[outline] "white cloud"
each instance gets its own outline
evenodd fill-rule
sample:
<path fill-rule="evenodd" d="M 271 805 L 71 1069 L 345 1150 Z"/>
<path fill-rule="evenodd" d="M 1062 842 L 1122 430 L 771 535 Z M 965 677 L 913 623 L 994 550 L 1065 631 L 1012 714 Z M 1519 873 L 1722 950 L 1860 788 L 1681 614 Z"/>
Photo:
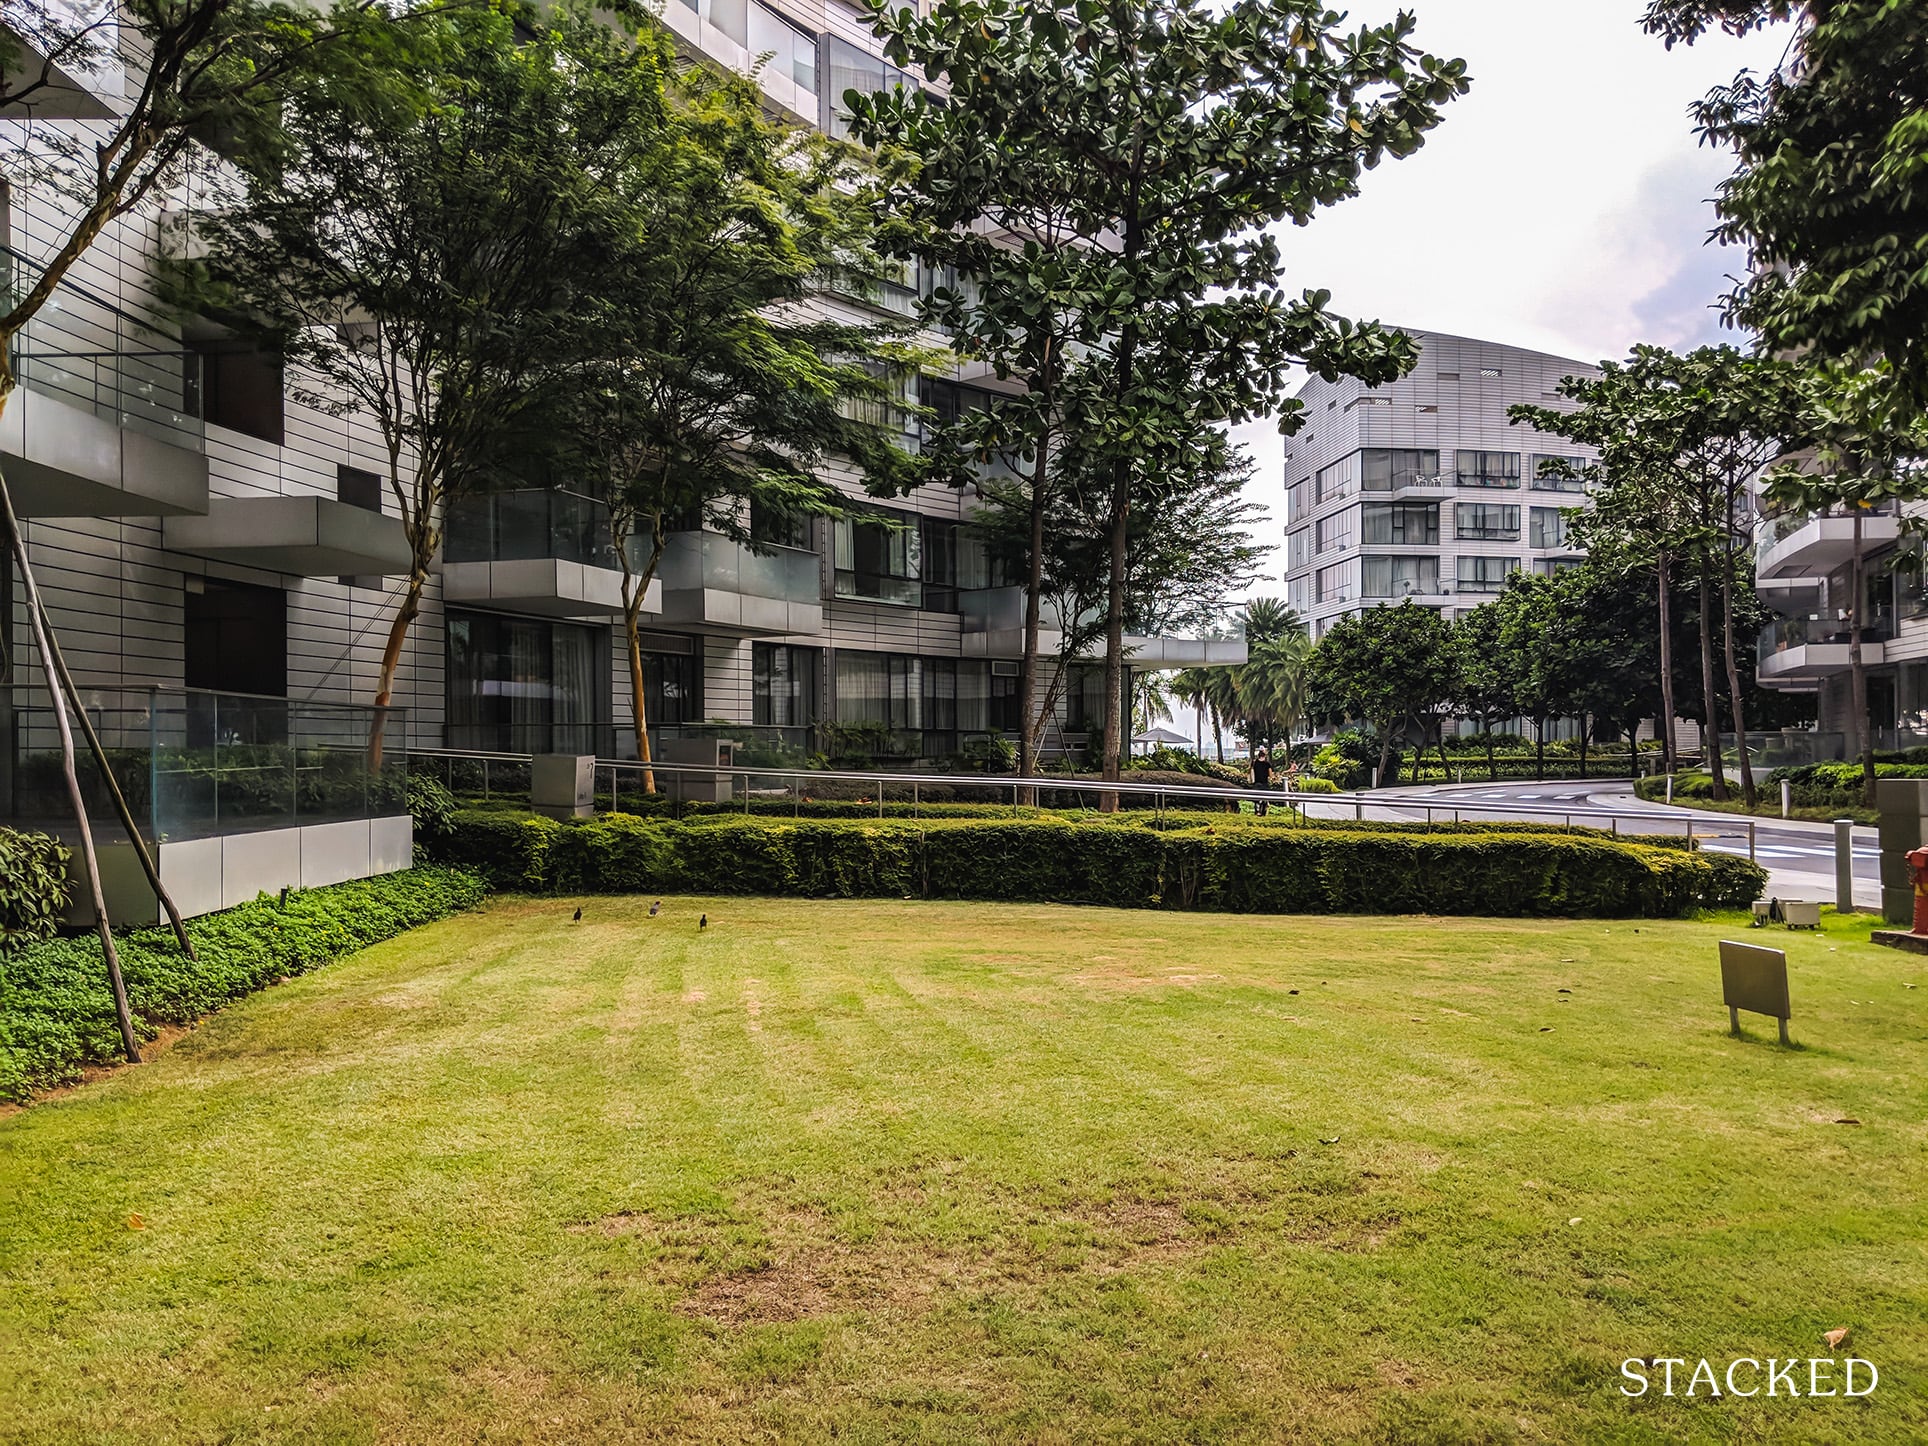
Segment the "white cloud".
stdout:
<path fill-rule="evenodd" d="M 1714 304 L 1743 257 L 1704 244 L 1715 220 L 1709 199 L 1731 166 L 1727 153 L 1701 145 L 1687 113 L 1691 103 L 1742 68 L 1770 69 L 1786 47 L 1784 29 L 1738 39 L 1719 35 L 1671 52 L 1639 29 L 1642 0 L 1416 0 L 1418 45 L 1435 54 L 1465 57 L 1473 83 L 1416 155 L 1365 174 L 1361 195 L 1282 235 L 1287 289 L 1326 288 L 1338 313 L 1495 340 L 1588 360 L 1623 355 L 1637 341 L 1689 346 L 1722 337 Z M 1236 432 L 1260 460 L 1254 498 L 1282 517 L 1281 447 L 1274 427 L 1262 422 Z M 1375 0 L 1353 10 L 1355 22 L 1376 23 L 1397 7 Z"/>

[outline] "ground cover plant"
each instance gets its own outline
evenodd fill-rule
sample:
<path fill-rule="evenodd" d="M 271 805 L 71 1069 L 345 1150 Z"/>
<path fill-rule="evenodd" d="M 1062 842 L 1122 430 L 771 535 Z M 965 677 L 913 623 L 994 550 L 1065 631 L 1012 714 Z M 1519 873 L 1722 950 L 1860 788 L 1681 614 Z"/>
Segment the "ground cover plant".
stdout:
<path fill-rule="evenodd" d="M 1732 1040 L 1719 1001 L 1713 942 L 1743 924 L 1241 917 L 977 904 L 684 898 L 502 899 L 231 1005 L 152 1062 L 0 1120 L 0 1434 L 11 1440 L 570 1441 L 816 1439 L 1487 1441 L 1911 1441 L 1928 1436 L 1928 1200 L 1919 1188 L 1928 1095 L 1917 1062 L 1928 1023 L 1928 963 L 1866 945 L 1867 919 L 1829 920 L 1822 935 L 1753 935 L 1789 949 L 1796 1049 L 1782 1050 L 1762 1019 Z M 1851 1355 L 1876 1362 L 1882 1383 L 1862 1400 L 1623 1398 L 1625 1358 Z"/>
<path fill-rule="evenodd" d="M 232 1000 L 479 902 L 486 887 L 480 877 L 449 868 L 426 867 L 258 900 L 187 922 L 196 956 L 187 958 L 166 928 L 136 929 L 116 939 L 138 1037 L 150 1041 L 162 1026 L 185 1026 Z M 46 939 L 0 954 L 0 1102 L 25 1100 L 32 1092 L 76 1079 L 84 1067 L 122 1059 L 123 1049 L 99 944 L 92 936 Z"/>

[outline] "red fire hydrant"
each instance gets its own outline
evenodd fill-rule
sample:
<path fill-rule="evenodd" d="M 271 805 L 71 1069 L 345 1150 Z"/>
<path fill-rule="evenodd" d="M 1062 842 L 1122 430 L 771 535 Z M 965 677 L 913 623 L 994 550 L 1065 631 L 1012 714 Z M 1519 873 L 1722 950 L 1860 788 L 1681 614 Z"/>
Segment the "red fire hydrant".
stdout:
<path fill-rule="evenodd" d="M 1912 932 L 1917 935 L 1928 935 L 1928 846 L 1909 851 L 1905 857 L 1911 873 L 1914 890 L 1914 908 Z"/>

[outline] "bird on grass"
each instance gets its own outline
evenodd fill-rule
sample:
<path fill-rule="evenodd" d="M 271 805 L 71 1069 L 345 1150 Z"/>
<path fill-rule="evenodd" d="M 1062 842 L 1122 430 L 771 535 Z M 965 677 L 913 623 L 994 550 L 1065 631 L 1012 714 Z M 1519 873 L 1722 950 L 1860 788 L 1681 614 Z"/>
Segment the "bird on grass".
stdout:
<path fill-rule="evenodd" d="M 662 907 L 662 902 L 660 899 L 653 902 L 648 911 L 648 917 L 655 917 L 659 915 Z"/>
<path fill-rule="evenodd" d="M 579 905 L 575 910 L 573 916 L 573 922 L 581 922 L 583 915 L 583 909 Z"/>
<path fill-rule="evenodd" d="M 699 923 L 699 930 L 707 929 L 708 925 L 708 921 L 707 914 L 705 913 L 700 916 Z"/>

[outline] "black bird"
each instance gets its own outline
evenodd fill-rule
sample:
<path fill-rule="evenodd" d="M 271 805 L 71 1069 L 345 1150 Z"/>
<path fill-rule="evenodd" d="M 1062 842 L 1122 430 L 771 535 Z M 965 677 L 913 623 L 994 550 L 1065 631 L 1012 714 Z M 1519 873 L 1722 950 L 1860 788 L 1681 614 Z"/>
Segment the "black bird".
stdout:
<path fill-rule="evenodd" d="M 660 899 L 653 902 L 648 911 L 649 917 L 655 917 L 659 915 L 663 903 Z"/>
<path fill-rule="evenodd" d="M 708 921 L 707 914 L 705 913 L 699 918 L 699 930 L 707 929 L 708 925 Z"/>
<path fill-rule="evenodd" d="M 574 910 L 573 919 L 574 922 L 580 922 L 583 916 L 583 910 L 580 905 Z"/>

